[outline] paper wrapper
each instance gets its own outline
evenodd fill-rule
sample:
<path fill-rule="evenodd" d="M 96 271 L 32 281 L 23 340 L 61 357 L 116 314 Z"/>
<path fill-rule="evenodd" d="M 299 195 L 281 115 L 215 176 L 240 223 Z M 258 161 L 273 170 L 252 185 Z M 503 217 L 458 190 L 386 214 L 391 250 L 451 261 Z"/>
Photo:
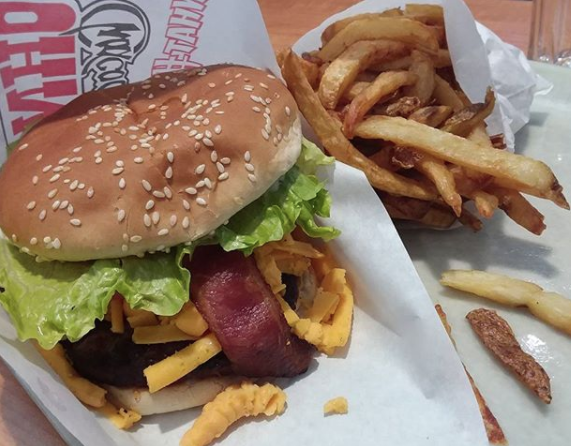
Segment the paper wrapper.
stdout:
<path fill-rule="evenodd" d="M 514 146 L 514 134 L 529 121 L 530 107 L 535 93 L 548 91 L 550 87 L 549 83 L 535 75 L 523 53 L 512 45 L 507 44 L 484 26 L 476 23 L 471 13 L 462 0 L 409 0 L 405 1 L 393 0 L 365 0 L 344 11 L 329 18 L 318 27 L 304 35 L 294 46 L 294 50 L 299 53 L 315 50 L 321 46 L 320 34 L 328 25 L 342 18 L 366 12 L 377 12 L 396 7 L 403 7 L 407 3 L 428 3 L 441 4 L 444 8 L 447 39 L 455 73 L 459 84 L 472 102 L 483 102 L 487 87 L 492 85 L 495 91 L 497 104 L 493 113 L 486 121 L 488 125 L 488 133 L 492 135 L 504 133 L 508 147 L 513 150 Z"/>
<path fill-rule="evenodd" d="M 289 397 L 286 413 L 270 421 L 245 423 L 224 439 L 224 444 L 241 445 L 270 444 L 277 446 L 294 444 L 363 445 L 432 445 L 485 446 L 487 441 L 477 406 L 462 366 L 435 313 L 430 300 L 387 214 L 362 173 L 339 163 L 326 173 L 333 198 L 333 214 L 328 223 L 343 230 L 342 236 L 331 244 L 340 263 L 347 271 L 357 300 L 352 337 L 349 345 L 335 356 L 316 358 L 307 374 L 294 380 L 280 381 Z M 218 62 L 231 62 L 275 69 L 275 59 L 255 0 L 230 2 L 219 0 L 173 1 L 170 6 L 150 0 L 134 3 L 118 0 L 105 0 L 79 6 L 71 1 L 46 4 L 36 11 L 37 23 L 45 27 L 42 34 L 30 25 L 21 25 L 27 16 L 23 12 L 7 17 L 17 9 L 34 8 L 40 4 L 23 2 L 0 3 L 0 29 L 4 31 L 1 53 L 6 75 L 1 81 L 14 80 L 2 96 L 2 113 L 5 135 L 9 139 L 14 136 L 15 125 L 34 118 L 43 105 L 32 100 L 62 104 L 80 92 L 101 84 L 101 79 L 108 77 L 98 66 L 115 66 L 114 75 L 125 75 L 129 81 L 141 79 L 158 70 Z M 71 394 L 28 343 L 20 343 L 6 314 L 0 311 L 0 354 L 36 402 L 70 444 L 99 445 L 176 445 L 199 411 L 195 410 L 146 418 L 130 432 L 118 431 L 105 419 L 83 407 Z M 111 33 L 133 50 L 129 61 L 106 54 L 93 55 L 94 43 Z M 323 417 L 323 403 L 336 396 L 345 396 L 349 402 L 349 415 Z M 5 109 L 9 94 L 20 96 L 27 91 L 29 108 L 23 111 L 15 108 Z M 67 90 L 49 90 L 50 83 L 68 79 Z M 67 75 L 57 70 L 60 66 L 70 70 Z M 49 91 L 68 93 L 49 97 Z M 46 62 L 58 59 L 56 66 Z M 56 26 L 58 31 L 44 30 Z"/>

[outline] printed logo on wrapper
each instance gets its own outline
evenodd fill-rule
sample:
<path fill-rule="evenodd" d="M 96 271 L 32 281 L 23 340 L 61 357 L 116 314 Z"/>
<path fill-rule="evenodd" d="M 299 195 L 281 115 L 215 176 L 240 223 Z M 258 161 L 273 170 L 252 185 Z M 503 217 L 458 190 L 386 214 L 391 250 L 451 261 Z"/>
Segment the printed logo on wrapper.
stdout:
<path fill-rule="evenodd" d="M 19 138 L 25 129 L 41 118 L 54 112 L 83 92 L 122 85 L 161 72 L 202 66 L 192 58 L 199 41 L 199 33 L 203 25 L 204 13 L 209 0 L 172 0 L 170 4 L 161 2 L 161 9 L 169 11 L 162 24 L 149 19 L 152 7 L 156 8 L 155 1 L 98 0 L 10 1 L 0 1 L 0 81 L 2 93 L 0 97 L 0 119 L 3 141 L 6 145 Z M 160 46 L 161 50 L 148 51 L 151 39 Z M 135 62 L 142 62 L 146 65 L 143 73 L 140 68 L 134 69 Z M 0 148 L 0 164 L 5 158 L 5 152 Z"/>

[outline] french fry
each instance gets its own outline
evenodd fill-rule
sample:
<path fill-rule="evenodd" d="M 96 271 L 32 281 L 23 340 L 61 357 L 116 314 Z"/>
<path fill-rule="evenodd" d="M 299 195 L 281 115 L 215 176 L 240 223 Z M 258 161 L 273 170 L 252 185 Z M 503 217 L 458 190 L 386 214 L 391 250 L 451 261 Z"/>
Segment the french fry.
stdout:
<path fill-rule="evenodd" d="M 464 104 L 454 89 L 450 85 L 449 83 L 436 74 L 435 77 L 435 86 L 434 90 L 433 95 L 435 99 L 439 104 L 448 106 L 452 108 L 454 112 L 457 112 L 464 108 Z"/>
<path fill-rule="evenodd" d="M 426 105 L 431 98 L 434 90 L 434 75 L 435 75 L 433 62 L 426 54 L 420 51 L 414 50 L 411 54 L 412 63 L 408 70 L 417 76 L 417 81 L 412 85 L 404 89 L 404 95 L 409 96 L 418 97 L 422 105 Z"/>
<path fill-rule="evenodd" d="M 547 199 L 563 209 L 569 210 L 570 207 L 568 202 L 563 194 L 563 187 L 559 184 L 554 184 L 552 189 L 545 192 L 541 192 L 528 187 L 516 180 L 500 178 L 494 178 L 492 182 L 498 186 L 519 191 L 527 195 L 531 195 L 540 198 Z"/>
<path fill-rule="evenodd" d="M 298 57 L 290 50 L 285 58 L 282 73 L 302 112 L 328 152 L 341 161 L 351 165 L 364 171 L 372 185 L 377 188 L 400 196 L 408 196 L 425 200 L 436 200 L 436 195 L 429 185 L 408 179 L 380 167 L 360 153 L 348 140 L 343 134 L 339 125 L 327 112 L 320 102 L 318 97 L 305 78 L 299 64 Z"/>
<path fill-rule="evenodd" d="M 475 190 L 469 194 L 463 195 L 473 200 L 479 214 L 483 217 L 488 219 L 492 217 L 499 204 L 499 201 L 497 197 L 486 192 L 481 190 Z"/>
<path fill-rule="evenodd" d="M 371 82 L 365 81 L 355 81 L 352 85 L 348 87 L 343 96 L 342 101 L 349 103 L 371 84 Z"/>
<path fill-rule="evenodd" d="M 323 105 L 328 109 L 335 109 L 339 100 L 345 91 L 354 81 L 359 73 L 363 71 L 373 63 L 386 59 L 393 59 L 406 53 L 408 48 L 403 43 L 386 40 L 375 40 L 371 41 L 359 41 L 354 43 L 350 46 L 326 68 L 319 84 L 318 95 Z"/>
<path fill-rule="evenodd" d="M 403 12 L 398 8 L 394 8 L 378 13 L 368 13 L 360 14 L 337 21 L 327 27 L 323 32 L 321 36 L 322 44 L 325 44 L 339 32 L 351 23 L 358 20 L 379 17 L 398 17 L 403 15 Z"/>
<path fill-rule="evenodd" d="M 503 275 L 474 270 L 450 270 L 443 273 L 440 281 L 442 285 L 477 295 L 510 307 L 527 307 L 533 315 L 552 326 L 561 330 L 571 335 L 571 300 L 553 292 L 547 292 L 535 284 Z"/>
<path fill-rule="evenodd" d="M 305 75 L 308 81 L 313 88 L 315 88 L 319 85 L 320 77 L 321 79 L 320 72 L 320 65 L 317 64 L 304 58 L 300 58 L 300 62 Z"/>
<path fill-rule="evenodd" d="M 483 226 L 482 222 L 480 220 L 464 207 L 463 206 L 461 214 L 458 219 L 461 224 L 470 228 L 475 232 L 477 232 L 481 230 Z"/>
<path fill-rule="evenodd" d="M 463 364 L 467 376 L 477 401 L 484 424 L 489 442 L 495 445 L 506 445 L 507 441 L 504 433 L 496 418 L 489 408 L 484 398 L 465 365 Z M 435 308 L 446 331 L 455 348 L 456 348 L 456 344 L 452 334 L 452 329 L 448 322 L 447 317 L 441 306 L 437 304 Z"/>
<path fill-rule="evenodd" d="M 444 26 L 444 16 L 443 9 L 440 5 L 424 4 L 407 4 L 404 11 L 404 15 L 415 20 L 421 21 L 426 24 Z"/>
<path fill-rule="evenodd" d="M 401 87 L 414 84 L 418 78 L 416 74 L 409 72 L 390 71 L 381 73 L 370 85 L 355 97 L 351 103 L 345 116 L 343 131 L 345 135 L 349 138 L 353 136 L 353 131 L 355 126 L 375 104 L 393 93 Z"/>
<path fill-rule="evenodd" d="M 427 125 L 431 127 L 437 127 L 449 117 L 452 113 L 452 108 L 448 106 L 428 106 L 419 109 L 412 113 L 408 118 L 417 122 Z"/>
<path fill-rule="evenodd" d="M 425 155 L 416 163 L 416 168 L 434 183 L 443 200 L 452 208 L 456 216 L 460 216 L 462 212 L 462 199 L 456 190 L 456 186 L 453 174 L 449 170 L 444 163 L 437 159 L 430 156 Z"/>
<path fill-rule="evenodd" d="M 466 317 L 475 332 L 485 345 L 500 361 L 507 368 L 527 387 L 535 393 L 546 405 L 552 401 L 550 382 L 550 378 L 541 365 L 530 355 L 523 351 L 507 321 L 491 310 L 482 308 L 469 312 Z"/>
<path fill-rule="evenodd" d="M 405 96 L 400 98 L 393 102 L 389 104 L 379 106 L 374 108 L 374 114 L 381 114 L 391 116 L 397 116 L 408 117 L 417 110 L 420 106 L 420 101 L 418 97 Z"/>
<path fill-rule="evenodd" d="M 397 59 L 376 64 L 373 64 L 368 68 L 372 71 L 380 72 L 385 71 L 404 70 L 408 70 L 412 63 L 412 57 L 409 55 Z M 435 55 L 430 55 L 434 68 L 443 68 L 450 67 L 452 63 L 449 51 L 441 48 Z"/>
<path fill-rule="evenodd" d="M 347 48 L 352 44 L 358 41 L 365 40 L 376 40 L 383 39 L 399 41 L 433 55 L 437 55 L 439 48 L 438 42 L 434 34 L 430 28 L 417 21 L 409 19 L 396 17 L 375 17 L 356 20 L 350 23 L 330 39 L 316 55 L 325 62 L 331 61 L 340 55 Z"/>
<path fill-rule="evenodd" d="M 486 93 L 485 102 L 471 105 L 460 110 L 447 120 L 441 128 L 444 131 L 460 136 L 467 136 L 474 131 L 475 128 L 481 125 L 488 116 L 492 113 L 495 106 L 495 96 L 492 90 L 489 87 Z"/>
<path fill-rule="evenodd" d="M 463 138 L 408 120 L 399 117 L 373 116 L 356 125 L 355 134 L 363 138 L 388 140 L 400 145 L 409 146 L 430 154 L 440 159 L 484 173 L 501 178 L 510 179 L 524 184 L 530 189 L 545 193 L 554 190 L 560 187 L 550 168 L 542 162 L 520 155 L 481 146 Z"/>
<path fill-rule="evenodd" d="M 539 236 L 544 231 L 546 227 L 544 223 L 544 216 L 534 207 L 517 191 L 495 186 L 487 188 L 487 191 L 495 196 L 499 202 L 499 206 L 512 220 L 532 233 Z"/>

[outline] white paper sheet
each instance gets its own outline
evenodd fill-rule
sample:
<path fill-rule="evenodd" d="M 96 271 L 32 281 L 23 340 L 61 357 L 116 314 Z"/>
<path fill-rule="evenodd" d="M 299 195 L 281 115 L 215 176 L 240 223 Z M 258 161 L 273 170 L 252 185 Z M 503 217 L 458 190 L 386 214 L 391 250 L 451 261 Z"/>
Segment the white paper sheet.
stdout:
<path fill-rule="evenodd" d="M 447 38 L 454 69 L 459 84 L 473 102 L 483 102 L 487 86 L 493 86 L 496 94 L 497 104 L 493 114 L 486 120 L 490 136 L 504 132 L 509 149 L 514 149 L 514 134 L 529 121 L 529 112 L 532 100 L 537 88 L 537 77 L 531 68 L 522 52 L 516 48 L 503 42 L 494 34 L 482 25 L 476 23 L 470 11 L 462 0 L 365 0 L 329 18 L 313 30 L 307 33 L 295 44 L 294 49 L 299 53 L 315 50 L 321 46 L 320 37 L 323 30 L 330 24 L 342 18 L 365 12 L 379 12 L 390 8 L 403 7 L 407 3 L 429 3 L 440 4 L 444 7 Z M 539 90 L 543 92 L 549 90 L 549 84 L 542 81 Z"/>
<path fill-rule="evenodd" d="M 353 333 L 349 347 L 334 358 L 318 357 L 306 375 L 290 382 L 283 382 L 288 396 L 288 409 L 284 415 L 273 420 L 252 421 L 241 426 L 224 439 L 224 444 L 241 445 L 271 444 L 277 446 L 293 444 L 368 445 L 486 445 L 487 441 L 475 401 L 461 365 L 433 309 L 432 304 L 387 214 L 362 173 L 338 163 L 330 174 L 330 190 L 333 196 L 333 214 L 329 223 L 343 230 L 343 235 L 333 243 L 342 266 L 348 270 L 357 300 Z M 106 420 L 90 412 L 75 400 L 29 344 L 18 343 L 7 315 L 0 311 L 0 354 L 41 407 L 65 434 L 66 439 L 91 446 L 108 445 L 176 445 L 197 414 L 198 410 L 147 418 L 131 432 L 119 432 Z M 271 46 L 255 1 L 202 0 L 185 3 L 206 5 L 201 15 L 200 44 L 192 60 L 208 63 L 229 61 L 266 67 L 275 67 Z M 157 6 L 158 2 L 148 0 L 138 2 L 154 25 L 147 48 L 162 49 L 163 40 L 158 44 L 153 39 L 163 39 L 165 25 L 165 8 Z M 350 412 L 345 416 L 323 417 L 322 408 L 327 400 L 340 395 L 349 398 Z M 149 64 L 154 58 L 150 53 L 138 59 L 131 72 L 135 80 L 149 75 Z"/>

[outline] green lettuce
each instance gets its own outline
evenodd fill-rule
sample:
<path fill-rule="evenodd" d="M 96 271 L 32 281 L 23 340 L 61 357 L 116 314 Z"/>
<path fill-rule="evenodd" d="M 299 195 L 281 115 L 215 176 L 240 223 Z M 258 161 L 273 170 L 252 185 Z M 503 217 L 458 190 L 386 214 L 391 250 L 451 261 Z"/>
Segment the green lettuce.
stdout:
<path fill-rule="evenodd" d="M 0 238 L 0 302 L 11 317 L 20 339 L 36 339 L 43 348 L 50 348 L 63 339 L 77 341 L 95 326 L 95 321 L 103 319 L 109 303 L 115 292 L 119 292 L 132 308 L 147 310 L 159 315 L 168 316 L 176 314 L 189 299 L 190 273 L 182 264 L 184 256 L 191 253 L 197 245 L 216 243 L 228 251 L 239 250 L 249 255 L 255 248 L 271 241 L 280 240 L 298 225 L 310 236 L 328 240 L 338 235 L 338 230 L 325 226 L 317 226 L 315 216 L 328 217 L 331 203 L 330 195 L 315 175 L 316 168 L 332 163 L 333 159 L 324 155 L 314 144 L 304 140 L 301 154 L 295 166 L 261 197 L 239 212 L 215 232 L 214 237 L 197 241 L 194 245 L 174 248 L 167 253 L 148 254 L 142 258 L 132 257 L 121 259 L 76 263 L 55 261 L 38 263 L 33 257 L 21 252 L 6 240 Z"/>

